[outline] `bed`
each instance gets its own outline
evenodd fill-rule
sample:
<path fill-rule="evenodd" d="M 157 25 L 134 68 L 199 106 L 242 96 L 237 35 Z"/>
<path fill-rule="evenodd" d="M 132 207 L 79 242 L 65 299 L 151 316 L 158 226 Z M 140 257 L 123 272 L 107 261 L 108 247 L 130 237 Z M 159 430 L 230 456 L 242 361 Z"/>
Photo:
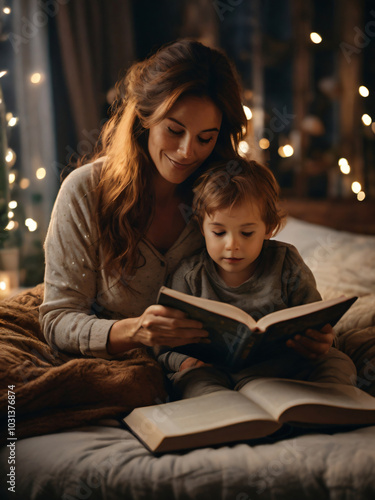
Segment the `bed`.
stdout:
<path fill-rule="evenodd" d="M 11 446 L 4 446 L 0 453 L 1 481 L 1 498 L 26 500 L 121 499 L 223 499 L 228 500 L 299 499 L 375 499 L 375 426 L 326 432 L 298 432 L 292 429 L 283 429 L 278 435 L 260 440 L 154 456 L 127 430 L 119 426 L 113 416 L 119 416 L 137 405 L 152 404 L 165 398 L 160 372 L 144 351 L 134 350 L 128 358 L 118 362 L 86 360 L 62 359 L 46 347 L 38 329 L 36 314 L 42 291 L 40 286 L 2 304 L 0 329 L 3 353 L 8 348 L 6 360 L 1 365 L 2 394 L 12 382 L 10 376 L 17 377 L 16 405 L 15 478 L 15 493 L 8 490 Z M 277 237 L 296 246 L 314 273 L 323 298 L 355 293 L 360 298 L 336 326 L 340 348 L 351 356 L 358 369 L 358 387 L 375 396 L 375 235 L 339 231 L 289 216 L 287 225 Z M 5 402 L 2 398 L 2 429 L 6 433 Z M 55 369 L 54 384 L 49 383 L 47 373 Z M 10 438 L 1 443 L 13 443 Z"/>

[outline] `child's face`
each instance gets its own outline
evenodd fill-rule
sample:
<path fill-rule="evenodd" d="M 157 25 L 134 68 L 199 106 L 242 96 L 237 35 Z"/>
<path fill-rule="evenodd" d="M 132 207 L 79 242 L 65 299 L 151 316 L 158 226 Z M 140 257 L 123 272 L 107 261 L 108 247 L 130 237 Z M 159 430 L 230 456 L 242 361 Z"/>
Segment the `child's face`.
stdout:
<path fill-rule="evenodd" d="M 228 286 L 237 287 L 249 278 L 255 269 L 255 262 L 261 252 L 264 240 L 272 237 L 272 231 L 268 232 L 265 224 L 261 216 L 259 205 L 257 201 L 251 202 L 249 201 L 234 207 L 216 211 L 210 216 L 206 214 L 203 223 L 203 233 L 205 238 L 207 251 L 216 264 L 220 276 Z"/>

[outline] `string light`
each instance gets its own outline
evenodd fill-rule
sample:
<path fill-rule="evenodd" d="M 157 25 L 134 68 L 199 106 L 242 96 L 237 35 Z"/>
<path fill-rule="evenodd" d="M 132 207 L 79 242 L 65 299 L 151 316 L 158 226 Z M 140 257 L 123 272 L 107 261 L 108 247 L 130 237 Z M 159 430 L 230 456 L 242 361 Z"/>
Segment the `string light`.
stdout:
<path fill-rule="evenodd" d="M 14 153 L 13 150 L 9 149 L 8 149 L 5 159 L 7 163 L 11 163 L 14 157 Z"/>
<path fill-rule="evenodd" d="M 285 158 L 290 157 L 294 154 L 294 150 L 292 146 L 288 144 L 278 148 L 278 152 L 281 157 Z"/>
<path fill-rule="evenodd" d="M 261 140 L 260 138 L 259 144 L 260 148 L 266 150 L 264 149 L 268 149 L 270 145 L 270 141 L 266 138 L 262 138 Z"/>
<path fill-rule="evenodd" d="M 11 168 L 14 164 L 16 160 L 16 156 L 14 151 L 12 149 L 8 148 L 7 153 L 5 159 L 7 163 L 9 168 Z"/>
<path fill-rule="evenodd" d="M 248 106 L 244 105 L 243 108 L 245 115 L 248 121 L 249 120 L 252 118 L 252 112 L 250 108 Z"/>
<path fill-rule="evenodd" d="M 239 150 L 243 153 L 245 154 L 249 152 L 250 148 L 248 143 L 245 141 L 240 141 L 239 146 Z"/>
<path fill-rule="evenodd" d="M 372 120 L 371 116 L 367 114 L 363 114 L 361 118 L 364 125 L 369 126 L 372 124 Z"/>
<path fill-rule="evenodd" d="M 312 42 L 316 44 L 320 44 L 322 41 L 322 37 L 316 32 L 311 32 L 310 34 L 310 38 Z"/>
<path fill-rule="evenodd" d="M 42 79 L 42 75 L 39 73 L 35 73 L 31 75 L 30 79 L 31 83 L 35 84 L 39 84 L 40 83 Z"/>
<path fill-rule="evenodd" d="M 11 13 L 11 9 L 8 7 L 4 7 L 3 9 L 3 13 L 7 15 L 9 15 Z"/>
<path fill-rule="evenodd" d="M 344 165 L 340 165 L 340 171 L 344 174 L 346 175 L 350 173 L 351 169 L 349 164 L 342 164 Z"/>
<path fill-rule="evenodd" d="M 364 192 L 362 191 L 360 191 L 357 195 L 357 197 L 358 201 L 362 201 L 364 200 L 366 196 Z"/>
<path fill-rule="evenodd" d="M 14 166 L 17 159 L 17 154 L 10 148 L 5 149 L 5 157 L 6 165 L 2 165 L 5 167 L 5 173 L 8 177 L 9 187 L 8 191 L 17 192 L 13 188 L 13 186 L 16 181 L 20 189 L 27 189 L 30 185 L 30 180 L 26 178 L 19 179 L 17 172 L 7 170 Z M 8 218 L 8 222 L 5 228 L 8 231 L 13 231 L 20 227 L 20 223 L 14 219 L 18 214 L 13 210 L 17 208 L 18 204 L 16 200 L 12 199 L 8 204 L 8 210 L 7 214 Z M 5 114 L 5 110 L 4 106 L 6 99 L 6 94 L 4 97 L 0 94 L 0 103 L 2 107 L 2 114 L 5 122 L 9 128 L 16 126 L 21 119 L 10 112 Z M 42 73 L 37 72 L 28 75 L 30 83 L 37 85 L 44 81 L 44 74 Z M 31 233 L 32 232 L 36 231 L 38 227 L 37 221 L 26 216 L 25 225 Z M 36 172 L 36 177 L 39 179 L 43 179 L 46 175 L 46 168 L 38 168 Z M 11 77 L 7 74 L 12 72 L 0 67 L 0 79 L 6 76 Z M 11 7 L 1 7 L 2 14 L 7 15 L 12 13 Z M 2 276 L 0 276 L 0 291 L 4 289 L 4 286 L 8 286 Z M 7 38 L 3 37 L 4 41 Z"/>
<path fill-rule="evenodd" d="M 38 225 L 36 221 L 31 218 L 27 218 L 25 221 L 25 224 L 30 232 L 34 232 L 37 229 Z"/>
<path fill-rule="evenodd" d="M 38 168 L 36 172 L 36 176 L 39 180 L 43 179 L 46 175 L 46 171 L 45 168 L 41 167 L 42 168 Z"/>
<path fill-rule="evenodd" d="M 362 85 L 363 86 L 360 86 L 358 90 L 360 95 L 363 97 L 368 97 L 369 95 L 369 91 L 367 87 Z"/>
<path fill-rule="evenodd" d="M 22 178 L 19 183 L 20 188 L 22 189 L 26 189 L 28 188 L 30 184 L 30 180 L 26 178 Z"/>
<path fill-rule="evenodd" d="M 9 119 L 8 124 L 8 126 L 12 127 L 15 126 L 18 122 L 18 118 L 13 116 Z"/>
<path fill-rule="evenodd" d="M 338 160 L 338 164 L 340 168 L 340 171 L 344 174 L 349 174 L 351 169 L 347 159 L 343 157 Z"/>
<path fill-rule="evenodd" d="M 348 160 L 345 158 L 343 157 L 338 160 L 338 164 L 339 166 L 348 165 Z"/>
<path fill-rule="evenodd" d="M 356 194 L 357 194 L 361 191 L 362 187 L 360 183 L 358 181 L 354 181 L 351 186 L 352 191 Z"/>

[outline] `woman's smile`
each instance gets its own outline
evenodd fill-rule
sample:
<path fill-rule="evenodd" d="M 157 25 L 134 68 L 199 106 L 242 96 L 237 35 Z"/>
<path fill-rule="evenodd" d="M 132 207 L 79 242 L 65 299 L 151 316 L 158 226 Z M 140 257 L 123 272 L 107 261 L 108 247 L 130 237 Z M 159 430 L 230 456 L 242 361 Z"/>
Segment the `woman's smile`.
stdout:
<path fill-rule="evenodd" d="M 168 155 L 164 153 L 165 155 L 172 164 L 174 167 L 185 169 L 185 168 L 193 166 L 196 162 L 185 162 L 177 161 L 169 157 Z"/>

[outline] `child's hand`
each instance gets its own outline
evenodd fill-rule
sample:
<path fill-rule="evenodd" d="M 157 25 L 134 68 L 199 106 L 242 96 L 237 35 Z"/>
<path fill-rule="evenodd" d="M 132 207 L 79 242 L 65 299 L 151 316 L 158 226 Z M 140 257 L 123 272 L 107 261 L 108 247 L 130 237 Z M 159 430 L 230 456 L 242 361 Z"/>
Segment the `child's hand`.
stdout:
<path fill-rule="evenodd" d="M 179 371 L 182 371 L 189 368 L 197 368 L 203 366 L 213 366 L 209 364 L 197 359 L 193 357 L 189 357 L 189 358 L 182 362 L 180 366 Z"/>
<path fill-rule="evenodd" d="M 332 345 L 334 337 L 334 332 L 331 325 L 327 324 L 319 331 L 310 329 L 305 332 L 305 335 L 297 335 L 292 339 L 290 339 L 286 342 L 287 346 L 292 347 L 297 352 L 303 356 L 312 359 L 325 355 Z"/>

